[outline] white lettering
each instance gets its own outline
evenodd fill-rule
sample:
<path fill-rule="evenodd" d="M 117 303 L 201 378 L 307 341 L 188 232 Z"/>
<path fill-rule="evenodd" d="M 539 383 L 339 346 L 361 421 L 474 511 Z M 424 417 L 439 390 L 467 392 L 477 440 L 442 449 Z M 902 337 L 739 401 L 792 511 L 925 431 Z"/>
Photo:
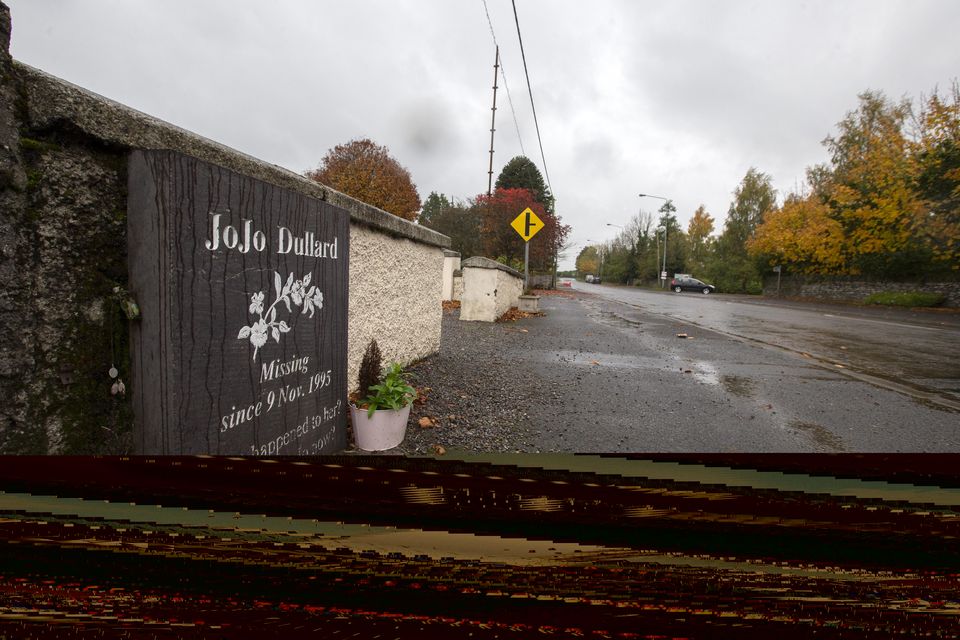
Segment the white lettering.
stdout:
<path fill-rule="evenodd" d="M 236 248 L 239 240 L 239 234 L 233 226 L 228 225 L 224 230 L 223 235 L 223 240 L 226 247 L 230 249 Z"/>
<path fill-rule="evenodd" d="M 220 239 L 219 222 L 221 214 L 214 214 L 210 212 L 213 217 L 210 238 L 205 241 L 205 247 L 210 251 L 216 250 L 219 246 Z"/>
<path fill-rule="evenodd" d="M 256 251 L 261 252 L 265 249 L 266 245 L 267 238 L 263 231 L 257 230 L 253 236 L 253 246 Z"/>
<path fill-rule="evenodd" d="M 280 254 L 284 254 L 289 253 L 293 246 L 293 237 L 291 232 L 287 227 L 279 226 L 278 246 L 277 253 Z"/>

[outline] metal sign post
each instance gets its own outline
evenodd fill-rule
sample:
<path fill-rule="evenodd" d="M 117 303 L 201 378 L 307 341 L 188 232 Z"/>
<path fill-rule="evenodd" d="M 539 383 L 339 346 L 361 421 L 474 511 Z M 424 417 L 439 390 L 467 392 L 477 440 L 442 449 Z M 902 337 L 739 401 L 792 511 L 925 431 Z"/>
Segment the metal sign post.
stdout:
<path fill-rule="evenodd" d="M 525 243 L 524 258 L 524 290 L 526 291 L 529 287 L 529 240 L 544 227 L 544 224 L 536 214 L 528 207 L 515 218 L 510 224 L 518 234 L 523 238 Z"/>
<path fill-rule="evenodd" d="M 526 241 L 524 247 L 524 291 L 529 290 L 529 241 Z"/>

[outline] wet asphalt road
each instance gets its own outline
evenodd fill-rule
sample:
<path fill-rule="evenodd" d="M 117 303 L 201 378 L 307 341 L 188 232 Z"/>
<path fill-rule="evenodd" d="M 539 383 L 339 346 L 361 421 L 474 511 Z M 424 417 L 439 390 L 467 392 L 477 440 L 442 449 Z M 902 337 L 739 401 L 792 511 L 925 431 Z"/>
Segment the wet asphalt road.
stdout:
<path fill-rule="evenodd" d="M 445 312 L 440 353 L 412 366 L 414 384 L 430 389 L 426 403 L 414 407 L 404 444 L 393 452 L 413 455 L 432 454 L 437 445 L 453 452 L 960 452 L 960 314 L 773 301 L 755 297 L 661 292 L 578 283 L 573 290 L 540 298 L 544 315 L 506 323 L 462 322 L 457 311 Z M 420 428 L 418 419 L 428 415 L 435 426 Z"/>
<path fill-rule="evenodd" d="M 547 317 L 523 321 L 552 337 L 557 348 L 526 352 L 524 359 L 561 394 L 562 402 L 537 404 L 529 409 L 542 450 L 612 451 L 960 451 L 960 319 L 958 315 L 768 301 L 737 296 L 664 293 L 578 283 L 572 298 L 546 297 L 541 301 Z"/>
<path fill-rule="evenodd" d="M 960 313 L 953 310 L 916 310 L 786 301 L 750 296 L 712 295 L 647 291 L 624 287 L 594 286 L 576 283 L 576 289 L 619 301 L 678 320 L 733 336 L 807 355 L 827 365 L 837 365 L 876 384 L 902 390 L 960 410 Z"/>

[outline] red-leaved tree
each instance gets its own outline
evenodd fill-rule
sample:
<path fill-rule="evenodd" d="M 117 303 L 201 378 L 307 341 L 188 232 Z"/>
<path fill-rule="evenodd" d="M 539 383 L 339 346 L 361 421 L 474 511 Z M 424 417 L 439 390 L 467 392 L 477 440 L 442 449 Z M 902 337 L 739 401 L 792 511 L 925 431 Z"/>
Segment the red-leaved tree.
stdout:
<path fill-rule="evenodd" d="M 524 241 L 510 223 L 528 207 L 540 218 L 544 226 L 529 242 L 531 271 L 552 271 L 559 251 L 571 230 L 570 225 L 563 225 L 559 216 L 548 213 L 543 204 L 534 199 L 533 193 L 529 189 L 510 188 L 496 190 L 491 196 L 479 195 L 474 199 L 471 207 L 481 219 L 480 229 L 483 251 L 486 256 L 496 259 L 505 259 L 508 264 L 522 267 L 524 254 Z"/>

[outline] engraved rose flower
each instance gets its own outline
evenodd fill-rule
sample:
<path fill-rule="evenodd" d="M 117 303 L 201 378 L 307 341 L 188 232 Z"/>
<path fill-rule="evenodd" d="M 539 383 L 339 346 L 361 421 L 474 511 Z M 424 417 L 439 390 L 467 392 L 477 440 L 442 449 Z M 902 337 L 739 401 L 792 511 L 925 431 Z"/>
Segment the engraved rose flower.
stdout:
<path fill-rule="evenodd" d="M 249 314 L 257 314 L 260 318 L 252 324 L 241 328 L 237 338 L 241 340 L 249 339 L 254 348 L 253 359 L 255 361 L 259 350 L 268 340 L 268 334 L 279 344 L 281 335 L 289 332 L 292 328 L 284 321 L 277 321 L 277 306 L 280 302 L 284 303 L 288 311 L 292 313 L 292 306 L 301 307 L 301 314 L 313 317 L 315 309 L 322 309 L 323 295 L 316 286 L 309 286 L 313 275 L 309 273 L 300 280 L 294 280 L 294 276 L 291 272 L 285 283 L 281 275 L 275 271 L 274 281 L 277 298 L 264 312 L 265 293 L 261 291 L 252 295 L 248 310 Z"/>

